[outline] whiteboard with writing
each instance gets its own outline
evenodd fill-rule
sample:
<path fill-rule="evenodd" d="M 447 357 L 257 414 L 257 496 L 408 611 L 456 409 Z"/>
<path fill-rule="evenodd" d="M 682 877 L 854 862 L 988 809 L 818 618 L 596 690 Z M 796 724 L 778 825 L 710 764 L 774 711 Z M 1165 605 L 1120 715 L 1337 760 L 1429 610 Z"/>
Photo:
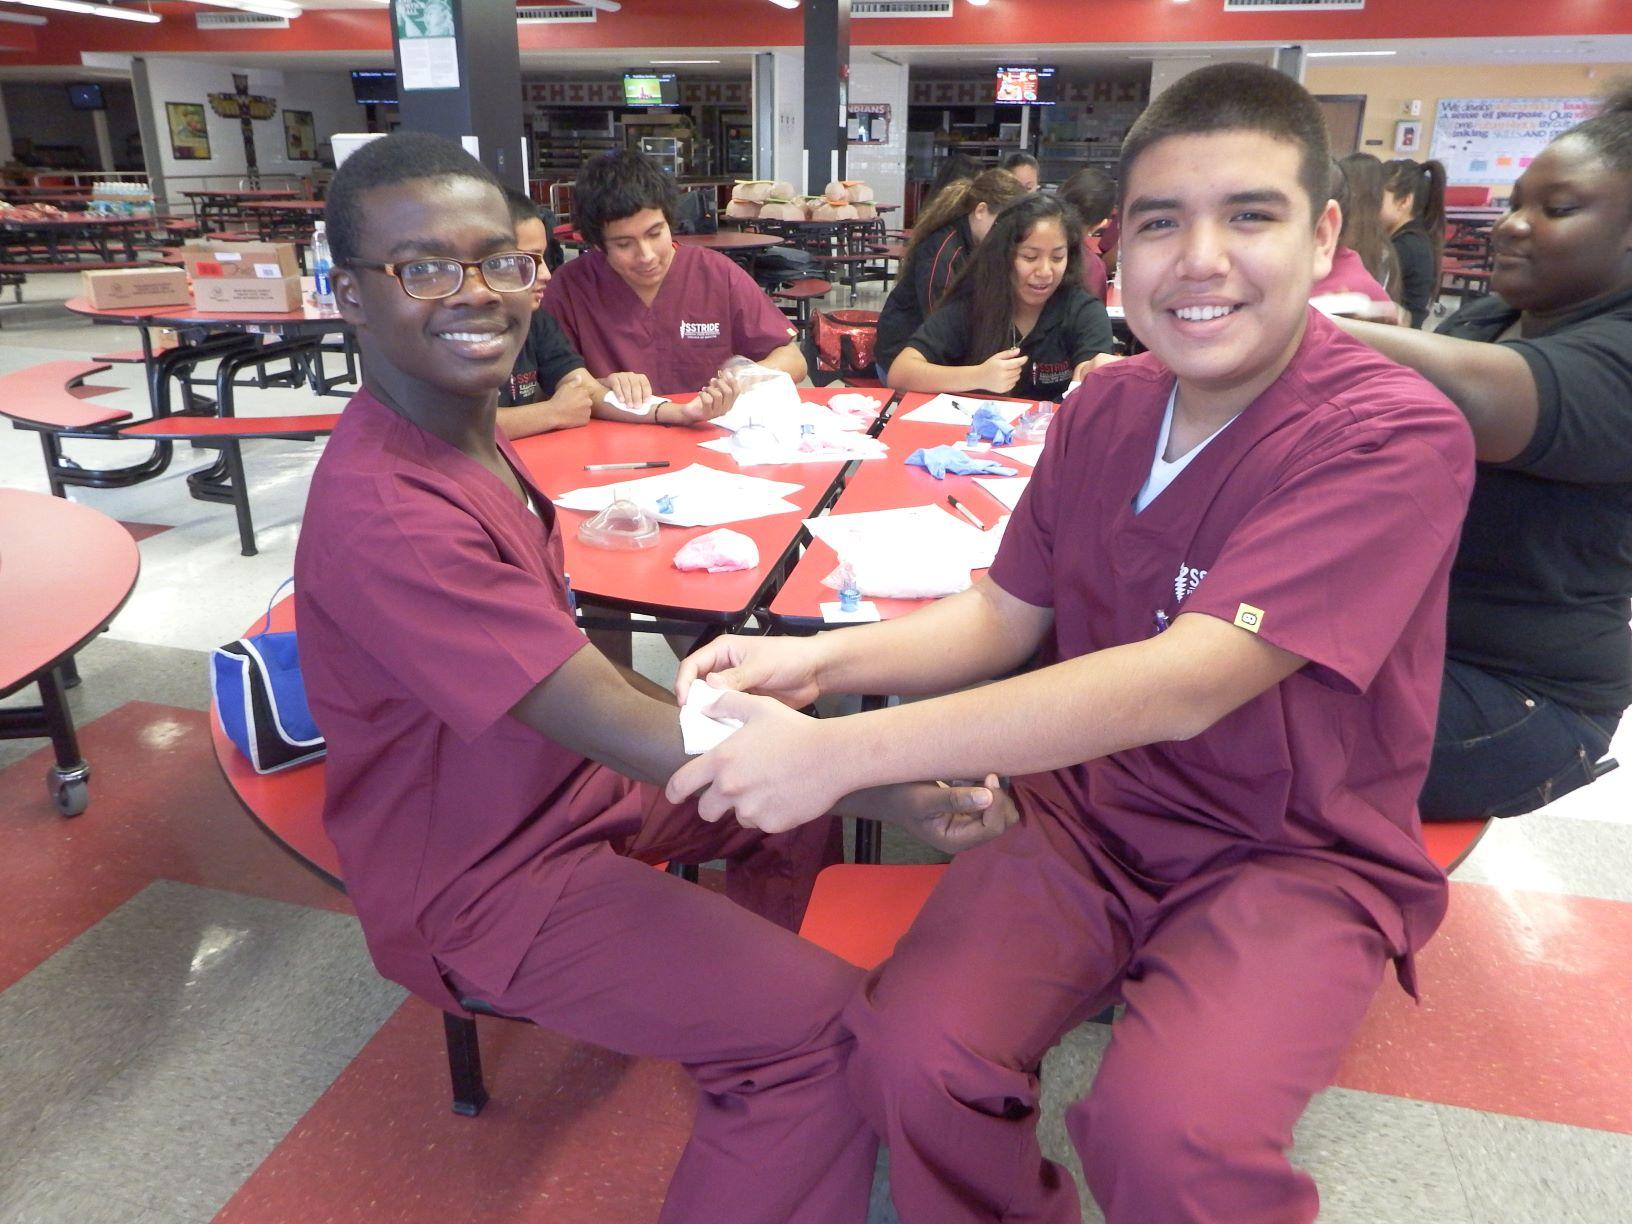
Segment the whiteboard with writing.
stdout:
<path fill-rule="evenodd" d="M 1601 103 L 1600 99 L 1581 97 L 1550 98 L 1442 98 L 1438 103 L 1430 156 L 1445 164 L 1450 183 L 1511 184 L 1552 139 L 1595 114 Z"/>

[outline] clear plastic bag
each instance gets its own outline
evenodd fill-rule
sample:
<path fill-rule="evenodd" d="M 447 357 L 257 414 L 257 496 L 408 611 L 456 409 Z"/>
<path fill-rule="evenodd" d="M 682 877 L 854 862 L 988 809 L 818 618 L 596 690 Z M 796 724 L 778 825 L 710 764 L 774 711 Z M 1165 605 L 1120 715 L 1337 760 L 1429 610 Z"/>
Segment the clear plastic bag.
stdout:
<path fill-rule="evenodd" d="M 606 549 L 631 551 L 655 547 L 658 542 L 660 527 L 658 520 L 650 513 L 631 500 L 619 498 L 579 526 L 578 539 L 588 546 Z"/>

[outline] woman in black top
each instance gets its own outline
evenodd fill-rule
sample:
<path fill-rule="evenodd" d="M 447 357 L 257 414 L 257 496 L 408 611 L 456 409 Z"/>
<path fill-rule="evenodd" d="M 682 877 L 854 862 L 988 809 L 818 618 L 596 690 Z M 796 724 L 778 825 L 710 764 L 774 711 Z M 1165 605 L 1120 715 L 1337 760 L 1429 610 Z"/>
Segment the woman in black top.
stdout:
<path fill-rule="evenodd" d="M 1422 372 L 1452 398 L 1470 419 L 1481 464 L 1451 579 L 1446 668 L 1432 766 L 1420 803 L 1424 820 L 1520 815 L 1590 781 L 1632 696 L 1632 297 L 1632 93 L 1621 93 L 1595 117 L 1559 137 L 1525 169 L 1493 234 L 1493 295 L 1467 305 L 1432 334 L 1342 320 L 1338 324 L 1389 356 Z"/>
<path fill-rule="evenodd" d="M 981 391 L 1020 398 L 1060 400 L 1071 382 L 1081 379 L 1095 356 L 1113 349 L 1112 331 L 1105 306 L 1082 289 L 1081 224 L 1074 209 L 1052 196 L 1029 195 L 1000 214 L 989 234 L 954 281 L 943 304 L 928 317 L 890 367 L 888 384 L 899 390 L 925 392 Z"/>
<path fill-rule="evenodd" d="M 954 180 L 932 199 L 915 220 L 913 238 L 902 261 L 899 276 L 880 314 L 874 351 L 881 379 L 887 378 L 888 369 L 920 325 L 940 301 L 972 250 L 983 240 L 999 212 L 1028 193 L 1021 183 L 1005 170 L 988 170 L 969 180 Z"/>
<path fill-rule="evenodd" d="M 1403 279 L 1398 301 L 1409 312 L 1412 327 L 1420 329 L 1438 292 L 1439 270 L 1445 231 L 1444 197 L 1447 174 L 1442 163 L 1432 160 L 1422 163 L 1402 159 L 1385 163 L 1382 208 L 1383 227 L 1390 234 Z"/>

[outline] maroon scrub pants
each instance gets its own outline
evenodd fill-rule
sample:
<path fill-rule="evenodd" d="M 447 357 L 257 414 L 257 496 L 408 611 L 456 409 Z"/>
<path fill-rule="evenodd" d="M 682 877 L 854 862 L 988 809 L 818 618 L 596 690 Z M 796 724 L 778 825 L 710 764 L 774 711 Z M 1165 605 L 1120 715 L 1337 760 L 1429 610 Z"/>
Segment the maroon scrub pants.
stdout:
<path fill-rule="evenodd" d="M 1017 782 L 1022 821 L 1003 838 L 956 857 L 892 959 L 873 974 L 844 1016 L 858 1043 L 847 1070 L 851 1089 L 890 1150 L 892 1197 L 904 1224 L 953 1224 L 964 1221 L 1079 1221 L 1078 1193 L 1068 1173 L 1042 1157 L 1036 1136 L 1040 1062 L 1064 1033 L 1119 998 L 1126 1003 L 1090 1094 L 1067 1111 L 1067 1126 L 1093 1193 L 1111 1224 L 1312 1221 L 1319 1203 L 1313 1180 L 1286 1160 L 1293 1127 L 1313 1094 L 1331 1083 L 1340 1054 L 1366 1012 L 1389 958 L 1397 952 L 1332 877 L 1343 869 L 1284 856 L 1252 858 L 1202 873 L 1170 889 L 1133 875 L 1106 852 L 1046 775 Z"/>
<path fill-rule="evenodd" d="M 816 873 L 830 850 L 838 821 L 821 821 L 773 839 L 730 822 L 704 823 L 691 804 L 675 807 L 651 791 L 647 810 L 604 814 L 574 832 L 605 835 L 588 853 L 562 865 L 571 875 L 508 989 L 494 998 L 454 972 L 446 974 L 457 990 L 480 995 L 499 1011 L 622 1053 L 682 1062 L 700 1088 L 693 1133 L 669 1187 L 661 1220 L 702 1224 L 838 1224 L 865 1220 L 878 1144 L 847 1092 L 842 1072 L 853 1044 L 837 1017 L 862 980 L 861 971 L 717 893 L 651 868 L 651 862 L 727 860 L 727 893 L 777 920 L 797 924 Z"/>

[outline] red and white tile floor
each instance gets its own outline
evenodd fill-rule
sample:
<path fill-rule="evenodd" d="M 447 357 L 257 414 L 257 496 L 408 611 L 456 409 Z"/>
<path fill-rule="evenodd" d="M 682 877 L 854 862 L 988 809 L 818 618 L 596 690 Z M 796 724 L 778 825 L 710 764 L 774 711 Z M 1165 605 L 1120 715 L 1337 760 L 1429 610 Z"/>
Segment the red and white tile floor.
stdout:
<path fill-rule="evenodd" d="M 239 808 L 215 771 L 206 720 L 205 651 L 242 631 L 288 571 L 314 445 L 266 443 L 248 452 L 263 554 L 239 558 L 228 508 L 189 501 L 179 481 L 192 464 L 184 455 L 174 477 L 129 491 L 76 491 L 74 497 L 130 524 L 143 552 L 143 576 L 129 607 L 80 657 L 84 681 L 73 697 L 93 775 L 90 810 L 71 822 L 55 815 L 42 784 L 48 755 L 28 744 L 0 747 L 0 1221 L 223 1221 L 499 1219 L 630 1224 L 652 1220 L 688 1128 L 691 1088 L 674 1065 L 620 1057 L 525 1026 L 484 1023 L 483 1054 L 492 1101 L 474 1121 L 450 1113 L 439 1016 L 374 974 L 344 899 L 272 845 Z M 1449 921 L 1421 958 L 1422 1005 L 1386 985 L 1344 1061 L 1336 1085 L 1317 1099 L 1298 1130 L 1294 1157 L 1320 1180 L 1324 1219 L 1340 1221 L 1626 1221 L 1632 1199 L 1632 732 L 1616 746 L 1628 767 L 1540 813 L 1495 827 L 1455 875 Z M 38 307 L 0 333 L 0 370 L 127 346 L 126 339 Z M 1064 1158 L 1060 1108 L 1090 1082 L 1107 1030 L 1085 1025 L 1046 1062 L 1046 1144 Z M 34 438 L 0 430 L 0 484 L 43 489 Z M 30 282 L 31 301 L 71 291 L 44 276 Z M 122 383 L 141 395 L 132 370 L 98 378 Z M 880 1188 L 873 1220 L 893 1220 Z"/>

